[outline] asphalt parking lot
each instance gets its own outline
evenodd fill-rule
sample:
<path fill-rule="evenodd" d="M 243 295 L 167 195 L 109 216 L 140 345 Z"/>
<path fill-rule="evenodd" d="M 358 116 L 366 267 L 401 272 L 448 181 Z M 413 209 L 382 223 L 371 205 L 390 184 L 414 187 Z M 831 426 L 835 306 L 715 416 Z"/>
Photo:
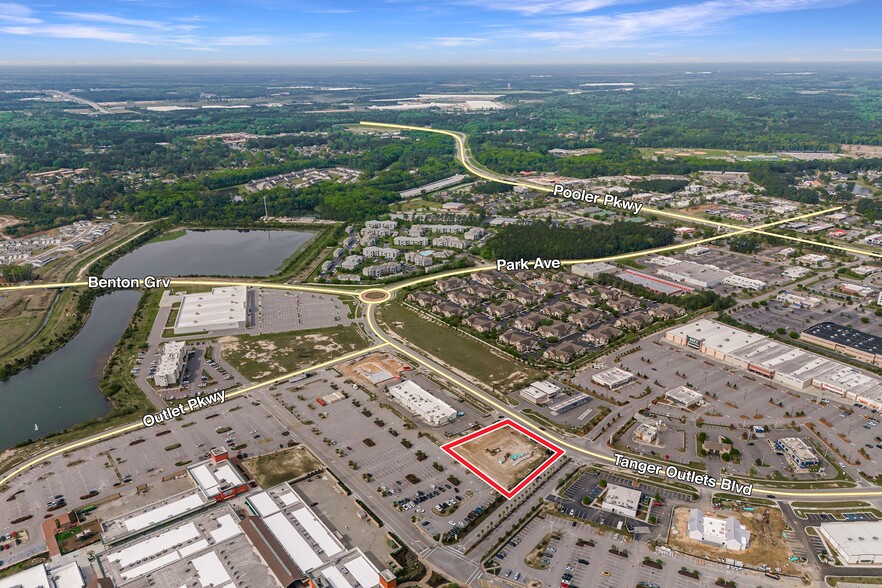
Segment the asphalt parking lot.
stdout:
<path fill-rule="evenodd" d="M 789 426 L 793 421 L 798 425 L 813 421 L 821 434 L 844 456 L 852 461 L 861 460 L 861 469 L 872 475 L 882 474 L 882 449 L 875 446 L 882 443 L 882 425 L 873 425 L 882 421 L 882 413 L 872 413 L 871 409 L 855 407 L 828 393 L 811 394 L 794 391 L 708 359 L 693 352 L 669 345 L 658 335 L 642 341 L 640 350 L 622 357 L 617 366 L 634 374 L 641 373 L 649 376 L 641 385 L 650 385 L 653 393 L 631 405 L 640 407 L 647 406 L 665 425 L 660 435 L 664 447 L 654 447 L 632 441 L 630 434 L 623 435 L 619 442 L 639 454 L 647 455 L 654 451 L 680 463 L 701 459 L 708 462 L 715 474 L 724 468 L 730 473 L 749 475 L 753 469 L 758 477 L 770 475 L 773 469 L 786 470 L 789 465 L 782 456 L 776 456 L 761 439 L 753 440 L 751 446 L 741 436 L 758 424 L 771 431 L 765 435 L 770 438 L 794 436 L 817 440 L 804 428 L 799 433 Z M 718 457 L 699 458 L 695 450 L 696 434 L 705 431 L 710 441 L 719 436 L 728 436 L 743 455 L 740 463 L 723 463 Z M 705 394 L 704 406 L 687 409 L 664 403 L 650 404 L 652 399 L 662 397 L 666 391 L 685 384 Z M 797 479 L 823 479 L 835 476 L 834 468 L 828 467 L 822 473 L 795 473 Z M 708 423 L 725 423 L 725 428 L 699 428 L 696 423 L 699 417 Z M 829 461 L 843 461 L 832 452 L 827 452 Z M 863 448 L 870 456 L 869 460 L 857 454 Z M 687 452 L 676 451 L 685 441 Z M 838 437 L 839 432 L 845 433 L 847 440 Z M 757 459 L 764 465 L 756 466 Z M 819 455 L 824 462 L 824 452 Z"/>
<path fill-rule="evenodd" d="M 43 464 L 20 475 L 0 498 L 0 535 L 25 528 L 36 540 L 29 545 L 43 544 L 40 526 L 48 509 L 47 504 L 58 496 L 64 496 L 68 510 L 85 506 L 119 492 L 125 497 L 135 493 L 138 486 L 145 484 L 150 490 L 144 499 L 149 502 L 161 499 L 184 489 L 179 485 L 161 481 L 167 476 L 205 458 L 212 447 L 227 446 L 226 439 L 232 439 L 234 445 L 245 445 L 241 451 L 249 456 L 277 449 L 288 441 L 287 430 L 260 406 L 255 406 L 245 398 L 237 398 L 173 421 L 130 433 L 46 460 Z M 102 518 L 115 503 L 98 508 Z M 15 525 L 10 522 L 29 515 L 33 518 Z M 5 500 L 20 490 L 25 490 L 10 501 Z M 98 492 L 95 496 L 87 497 L 92 490 Z M 65 511 L 59 508 L 55 515 Z"/>
<path fill-rule="evenodd" d="M 255 331 L 259 333 L 274 333 L 348 325 L 352 322 L 348 317 L 350 310 L 339 298 L 315 293 L 259 289 L 257 293 L 257 323 Z"/>
<path fill-rule="evenodd" d="M 323 461 L 346 473 L 348 482 L 362 493 L 386 504 L 402 524 L 413 525 L 428 536 L 444 533 L 460 527 L 469 512 L 486 507 L 495 497 L 495 491 L 444 452 L 432 440 L 431 436 L 443 444 L 447 439 L 445 433 L 458 433 L 476 421 L 481 426 L 493 422 L 471 406 L 418 373 L 411 373 L 408 377 L 439 396 L 464 415 L 445 427 L 428 426 L 386 395 L 382 386 L 372 391 L 375 401 L 361 388 L 345 384 L 344 378 L 333 370 L 323 370 L 307 380 L 287 389 L 278 389 L 273 392 L 305 426 L 303 440 Z M 315 401 L 318 397 L 327 394 L 331 385 L 347 392 L 349 398 L 321 407 Z M 410 430 L 392 409 L 407 417 L 417 427 Z M 442 510 L 438 506 L 450 500 L 454 503 Z M 419 461 L 417 451 L 426 454 L 426 459 Z M 460 481 L 457 486 L 450 482 L 451 475 Z M 414 484 L 407 476 L 420 480 Z M 409 449 L 403 445 L 404 439 L 410 444 Z M 438 471 L 435 462 L 444 470 Z"/>

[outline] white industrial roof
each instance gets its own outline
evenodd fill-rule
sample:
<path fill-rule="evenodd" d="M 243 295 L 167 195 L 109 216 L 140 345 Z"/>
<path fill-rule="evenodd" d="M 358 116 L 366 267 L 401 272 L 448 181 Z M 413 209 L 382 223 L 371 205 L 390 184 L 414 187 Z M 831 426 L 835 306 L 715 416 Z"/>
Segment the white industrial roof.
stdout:
<path fill-rule="evenodd" d="M 263 519 L 267 526 L 294 562 L 301 570 L 306 571 L 322 565 L 322 560 L 287 518 L 285 513 L 281 512 Z"/>
<path fill-rule="evenodd" d="M 157 536 L 135 544 L 120 550 L 108 556 L 107 560 L 119 562 L 120 568 L 126 568 L 138 562 L 158 555 L 163 552 L 181 545 L 193 540 L 200 538 L 200 534 L 194 523 L 190 523 L 171 529 Z"/>
<path fill-rule="evenodd" d="M 49 582 L 45 566 L 41 564 L 0 580 L 0 588 L 49 588 Z"/>
<path fill-rule="evenodd" d="M 218 464 L 210 461 L 188 468 L 191 474 L 207 497 L 212 497 L 218 494 L 220 486 L 227 484 L 235 486 L 245 483 L 243 479 L 237 471 L 232 467 L 228 461 L 223 461 Z"/>
<path fill-rule="evenodd" d="M 606 494 L 603 498 L 603 502 L 606 503 L 627 508 L 637 509 L 641 498 L 641 492 L 636 489 L 631 489 L 609 483 Z"/>
<path fill-rule="evenodd" d="M 290 506 L 301 501 L 298 496 L 292 492 L 287 493 L 280 496 L 281 501 L 283 502 L 285 506 Z"/>
<path fill-rule="evenodd" d="M 309 509 L 301 508 L 293 512 L 294 517 L 303 527 L 309 535 L 318 545 L 327 557 L 331 557 L 343 551 L 343 547 L 329 532 L 326 526 L 319 521 Z"/>
<path fill-rule="evenodd" d="M 55 588 L 84 588 L 86 585 L 83 575 L 77 563 L 74 561 L 58 568 L 51 569 L 50 572 L 55 584 Z"/>
<path fill-rule="evenodd" d="M 877 555 L 882 554 L 882 521 L 869 521 L 867 522 L 846 522 L 824 523 L 820 526 L 826 534 L 835 542 L 839 550 L 845 555 L 854 558 L 864 555 Z"/>
<path fill-rule="evenodd" d="M 690 337 L 703 340 L 705 347 L 719 351 L 728 355 L 732 352 L 754 342 L 764 340 L 764 336 L 739 330 L 717 322 L 706 319 L 702 319 L 695 322 L 673 328 L 669 331 L 680 337 Z"/>
<path fill-rule="evenodd" d="M 256 511 L 259 516 L 266 517 L 278 512 L 281 509 L 267 492 L 261 492 L 256 494 L 249 496 L 247 500 Z"/>
<path fill-rule="evenodd" d="M 145 513 L 137 515 L 123 521 L 122 523 L 128 531 L 137 531 L 165 521 L 185 513 L 204 504 L 202 497 L 198 494 L 194 493 L 175 501 Z"/>
<path fill-rule="evenodd" d="M 121 572 L 121 576 L 123 580 L 131 580 L 150 573 L 178 561 L 181 558 L 176 550 L 170 553 L 128 570 Z"/>
<path fill-rule="evenodd" d="M 561 388 L 555 384 L 546 380 L 535 382 L 532 385 L 533 387 L 538 389 L 543 392 L 553 395 L 559 392 Z"/>
<path fill-rule="evenodd" d="M 350 572 L 360 585 L 365 588 L 371 588 L 379 583 L 379 571 L 368 561 L 364 555 L 360 555 L 359 557 L 345 563 L 343 567 Z"/>
<path fill-rule="evenodd" d="M 242 531 L 238 524 L 229 513 L 217 518 L 216 522 L 220 526 L 216 529 L 210 531 L 210 533 L 215 542 L 218 543 L 235 536 L 241 533 Z"/>
<path fill-rule="evenodd" d="M 703 398 L 702 394 L 685 386 L 680 386 L 666 392 L 667 397 L 673 398 L 685 404 L 689 404 L 697 401 Z"/>
<path fill-rule="evenodd" d="M 322 571 L 322 573 L 331 585 L 334 588 L 353 588 L 352 584 L 345 577 L 336 567 L 329 567 Z"/>
<path fill-rule="evenodd" d="M 412 410 L 419 413 L 424 418 L 428 418 L 438 414 L 440 419 L 449 418 L 456 415 L 456 410 L 445 402 L 434 396 L 416 383 L 410 380 L 406 380 L 389 388 L 388 391 L 394 398 Z"/>
<path fill-rule="evenodd" d="M 635 377 L 631 373 L 616 367 L 614 367 L 593 375 L 592 380 L 603 385 L 614 386 L 619 383 L 627 381 Z"/>
<path fill-rule="evenodd" d="M 193 565 L 196 570 L 201 585 L 205 588 L 212 586 L 221 586 L 232 580 L 216 552 L 212 551 L 192 560 Z"/>
<path fill-rule="evenodd" d="M 201 293 L 185 295 L 182 300 L 175 326 L 176 330 L 200 328 L 206 329 L 216 325 L 225 325 L 232 321 L 246 321 L 246 314 L 247 288 L 243 286 L 230 286 L 226 287 L 215 288 L 209 293 Z"/>
<path fill-rule="evenodd" d="M 184 547 L 179 549 L 178 552 L 181 557 L 186 557 L 195 553 L 197 553 L 210 546 L 206 539 L 202 539 Z"/>

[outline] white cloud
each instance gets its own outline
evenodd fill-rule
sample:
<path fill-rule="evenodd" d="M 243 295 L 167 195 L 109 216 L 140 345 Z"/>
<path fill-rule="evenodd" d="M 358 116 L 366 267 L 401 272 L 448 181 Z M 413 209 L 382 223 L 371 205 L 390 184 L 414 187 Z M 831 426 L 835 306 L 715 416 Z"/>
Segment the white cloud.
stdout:
<path fill-rule="evenodd" d="M 156 21 L 125 18 L 107 14 L 99 13 L 61 12 L 57 12 L 54 14 L 73 20 L 95 22 L 142 28 L 147 28 L 161 30 L 169 29 L 169 25 L 165 23 Z"/>
<path fill-rule="evenodd" d="M 61 24 L 51 25 L 41 25 L 34 26 L 13 26 L 0 28 L 0 32 L 15 35 L 39 35 L 60 38 L 83 39 L 128 43 L 151 44 L 149 40 L 133 33 L 109 30 L 90 26 Z"/>
<path fill-rule="evenodd" d="M 452 47 L 471 46 L 485 43 L 489 40 L 485 38 L 469 37 L 437 37 L 432 39 L 432 45 L 436 47 Z"/>
<path fill-rule="evenodd" d="M 32 10 L 28 7 L 21 4 L 13 3 L 0 3 L 0 23 L 23 24 L 23 25 L 34 24 L 39 24 L 42 20 L 31 17 Z"/>
<path fill-rule="evenodd" d="M 681 4 L 659 9 L 630 12 L 623 12 L 607 15 L 569 17 L 563 28 L 554 31 L 526 32 L 527 36 L 534 39 L 555 42 L 564 48 L 594 48 L 607 46 L 624 45 L 654 37 L 666 37 L 714 33 L 714 26 L 745 16 L 795 11 L 817 8 L 829 8 L 849 3 L 854 0 L 708 0 L 700 3 Z"/>
<path fill-rule="evenodd" d="M 242 36 L 232 36 L 222 37 L 209 42 L 211 45 L 224 46 L 258 46 L 269 45 L 271 40 L 268 36 L 244 35 Z"/>
<path fill-rule="evenodd" d="M 486 9 L 511 11 L 526 15 L 553 14 L 578 14 L 592 11 L 602 8 L 637 2 L 641 0 L 550 0 L 540 1 L 480 0 L 466 0 L 467 4 L 479 6 Z"/>

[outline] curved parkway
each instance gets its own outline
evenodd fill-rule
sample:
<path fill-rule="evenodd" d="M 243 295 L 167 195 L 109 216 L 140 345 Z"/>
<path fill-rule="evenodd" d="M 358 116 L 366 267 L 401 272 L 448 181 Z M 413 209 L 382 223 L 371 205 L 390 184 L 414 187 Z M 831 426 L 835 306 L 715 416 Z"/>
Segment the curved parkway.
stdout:
<path fill-rule="evenodd" d="M 369 328 L 382 344 L 347 354 L 334 359 L 232 392 L 229 397 L 234 397 L 262 387 L 384 347 L 388 346 L 417 362 L 530 429 L 577 453 L 611 463 L 615 461 L 607 447 L 600 453 L 574 444 L 547 431 L 538 431 L 536 425 L 479 390 L 395 342 L 379 327 L 374 312 L 376 306 L 390 300 L 393 293 L 404 288 L 435 281 L 441 278 L 472 273 L 495 268 L 495 265 L 482 265 L 401 282 L 388 288 L 376 287 L 345 289 L 321 286 L 285 284 L 247 281 L 200 280 L 173 278 L 170 285 L 224 286 L 235 285 L 263 288 L 311 292 L 360 298 L 368 290 L 385 291 L 389 294 L 384 300 L 366 301 L 366 316 Z M 596 259 L 562 260 L 563 264 L 569 265 L 599 261 L 617 261 L 689 247 L 751 232 L 845 251 L 855 254 L 882 258 L 879 254 L 763 231 L 778 225 L 834 212 L 842 207 L 833 207 L 803 215 L 754 227 L 745 227 L 712 221 L 692 216 L 645 208 L 654 214 L 733 230 L 727 233 L 685 243 Z M 523 186 L 546 192 L 553 191 L 546 186 L 512 180 L 476 166 L 472 161 L 465 134 L 447 130 L 380 123 L 362 122 L 363 126 L 431 132 L 446 135 L 455 139 L 457 147 L 457 158 L 469 172 L 484 179 L 513 186 Z M 0 487 L 23 472 L 53 456 L 141 428 L 143 424 L 139 421 L 64 445 L 35 457 L 16 467 L 0 479 Z M 868 490 L 860 488 L 836 490 L 798 490 L 755 487 L 757 492 L 810 500 L 836 497 L 851 498 L 882 496 L 882 490 Z M 78 281 L 65 283 L 33 284 L 0 287 L 0 291 L 29 290 L 88 286 L 88 282 Z"/>

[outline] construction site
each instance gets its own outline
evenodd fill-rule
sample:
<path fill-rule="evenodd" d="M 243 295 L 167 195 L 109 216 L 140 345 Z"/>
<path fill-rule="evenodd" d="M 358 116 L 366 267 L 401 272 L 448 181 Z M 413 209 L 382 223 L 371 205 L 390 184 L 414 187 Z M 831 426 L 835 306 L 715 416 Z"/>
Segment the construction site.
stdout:
<path fill-rule="evenodd" d="M 673 514 L 673 520 L 667 545 L 673 549 L 699 557 L 720 561 L 734 560 L 748 567 L 758 569 L 765 565 L 772 571 L 784 574 L 795 575 L 801 572 L 801 564 L 791 561 L 792 554 L 787 540 L 784 517 L 779 509 L 765 507 L 754 507 L 735 511 L 721 510 L 714 513 L 717 517 L 733 516 L 750 531 L 750 542 L 746 549 L 737 551 L 689 538 L 688 525 L 690 512 L 690 508 L 675 508 Z"/>
<path fill-rule="evenodd" d="M 335 368 L 345 377 L 359 384 L 370 388 L 392 379 L 400 379 L 402 373 L 412 370 L 412 367 L 395 357 L 387 353 L 374 353 L 358 360 L 340 365 Z"/>
<path fill-rule="evenodd" d="M 492 479 L 505 489 L 509 490 L 515 487 L 548 459 L 553 452 L 540 443 L 509 425 L 506 425 L 475 437 L 450 449 L 454 453 Z"/>

